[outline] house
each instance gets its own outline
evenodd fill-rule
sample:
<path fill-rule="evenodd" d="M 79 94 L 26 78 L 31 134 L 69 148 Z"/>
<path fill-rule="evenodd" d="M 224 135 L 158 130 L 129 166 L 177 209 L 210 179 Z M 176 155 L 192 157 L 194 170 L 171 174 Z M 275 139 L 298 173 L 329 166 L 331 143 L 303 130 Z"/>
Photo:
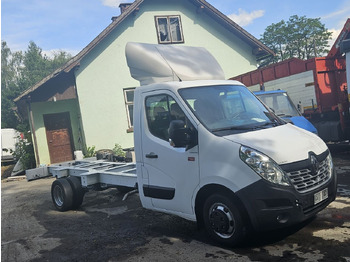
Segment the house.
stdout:
<path fill-rule="evenodd" d="M 121 14 L 112 18 L 112 22 L 86 47 L 66 64 L 21 94 L 15 100 L 19 112 L 28 116 L 33 138 L 37 165 L 55 163 L 73 159 L 73 152 L 79 150 L 86 152 L 87 148 L 94 146 L 98 149 L 112 149 L 116 143 L 124 148 L 133 147 L 133 89 L 140 84 L 131 78 L 125 57 L 125 46 L 127 42 L 136 42 L 200 46 L 204 47 L 211 52 L 221 65 L 227 77 L 256 69 L 256 61 L 274 53 L 247 32 L 204 0 L 135 0 L 134 3 L 120 4 Z"/>

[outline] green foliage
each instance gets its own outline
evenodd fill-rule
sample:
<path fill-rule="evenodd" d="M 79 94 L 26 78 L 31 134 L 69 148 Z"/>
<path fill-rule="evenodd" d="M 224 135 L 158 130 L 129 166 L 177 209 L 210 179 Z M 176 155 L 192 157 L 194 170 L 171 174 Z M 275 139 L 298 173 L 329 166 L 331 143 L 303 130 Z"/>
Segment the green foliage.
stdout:
<path fill-rule="evenodd" d="M 23 56 L 21 52 L 17 52 L 13 53 L 11 51 L 7 46 L 6 42 L 2 42 L 1 45 L 1 108 L 1 124 L 2 128 L 15 128 L 20 124 L 13 110 L 14 106 L 13 99 L 20 94 L 20 90 L 19 86 L 21 70 L 19 65 L 22 63 Z"/>
<path fill-rule="evenodd" d="M 275 57 L 271 57 L 261 63 L 265 65 L 278 62 L 294 57 L 301 59 L 307 59 L 325 55 L 328 51 L 328 42 L 330 39 L 332 33 L 325 28 L 325 25 L 320 22 L 320 18 L 313 19 L 302 16 L 292 15 L 287 22 L 283 20 L 275 24 L 268 26 L 265 30 L 260 41 L 274 51 L 276 55 Z"/>
<path fill-rule="evenodd" d="M 23 140 L 19 138 L 19 142 L 17 143 L 16 144 L 16 148 L 14 154 L 13 154 L 15 158 L 16 159 L 20 161 L 22 165 L 24 170 L 30 169 L 35 167 L 36 165 L 34 152 L 32 143 L 30 133 L 24 133 L 25 136 Z"/>
<path fill-rule="evenodd" d="M 1 127 L 4 128 L 12 128 L 19 129 L 16 127 L 20 124 L 19 120 L 15 114 L 15 112 L 13 109 L 15 105 L 14 106 L 13 100 L 17 95 L 19 93 L 12 91 L 14 90 L 6 89 L 1 91 Z"/>
<path fill-rule="evenodd" d="M 20 72 L 18 70 L 23 58 L 22 52 L 18 52 L 12 53 L 10 49 L 9 47 L 8 49 L 6 42 L 2 41 L 1 44 L 1 90 L 8 89 L 13 89 L 15 88 L 18 81 L 19 76 Z"/>
<path fill-rule="evenodd" d="M 96 155 L 95 146 L 91 146 L 93 147 L 88 147 L 85 155 L 85 158 L 92 157 Z"/>
<path fill-rule="evenodd" d="M 119 144 L 115 144 L 114 148 L 113 149 L 112 148 L 114 155 L 124 157 L 126 156 L 126 152 L 125 151 L 124 152 L 122 148 Z"/>

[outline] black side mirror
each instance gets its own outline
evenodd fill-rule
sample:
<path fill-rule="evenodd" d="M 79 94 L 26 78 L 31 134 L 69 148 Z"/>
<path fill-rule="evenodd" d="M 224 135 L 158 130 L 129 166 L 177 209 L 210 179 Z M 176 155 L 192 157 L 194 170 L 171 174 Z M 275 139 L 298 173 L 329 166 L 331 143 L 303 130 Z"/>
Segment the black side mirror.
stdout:
<path fill-rule="evenodd" d="M 188 128 L 185 127 L 185 122 L 182 120 L 174 120 L 170 122 L 169 131 L 169 141 L 171 145 L 172 146 L 176 148 L 181 148 L 190 146 L 193 142 L 191 141 L 193 140 L 191 135 L 192 131 Z"/>

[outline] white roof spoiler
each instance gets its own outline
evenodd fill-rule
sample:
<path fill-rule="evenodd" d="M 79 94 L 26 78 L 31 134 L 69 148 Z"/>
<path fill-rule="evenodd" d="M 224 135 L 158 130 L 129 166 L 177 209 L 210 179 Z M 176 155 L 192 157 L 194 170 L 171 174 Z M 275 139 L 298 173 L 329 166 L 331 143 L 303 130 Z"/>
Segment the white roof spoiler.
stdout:
<path fill-rule="evenodd" d="M 221 67 L 214 57 L 204 48 L 200 47 L 192 47 L 180 45 L 161 45 L 129 42 L 126 46 L 126 55 L 127 63 L 129 67 L 131 76 L 136 80 L 140 81 L 140 85 L 145 85 L 153 83 L 176 81 L 209 80 L 224 80 L 225 78 L 224 73 Z"/>

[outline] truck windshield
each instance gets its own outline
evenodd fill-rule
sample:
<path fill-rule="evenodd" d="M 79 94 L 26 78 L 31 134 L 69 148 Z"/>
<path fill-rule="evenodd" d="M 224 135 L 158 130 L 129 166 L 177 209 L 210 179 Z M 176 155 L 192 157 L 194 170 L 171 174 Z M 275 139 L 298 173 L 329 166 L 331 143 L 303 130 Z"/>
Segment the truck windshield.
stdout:
<path fill-rule="evenodd" d="M 202 124 L 210 131 L 215 133 L 218 135 L 225 135 L 250 131 L 262 128 L 268 128 L 285 123 L 272 112 L 266 108 L 246 87 L 238 85 L 220 85 L 218 86 L 209 86 L 188 88 L 180 89 L 179 92 L 182 97 Z"/>
<path fill-rule="evenodd" d="M 286 93 L 278 92 L 280 93 L 275 93 L 257 94 L 257 95 L 265 105 L 266 105 L 274 110 L 276 115 L 280 117 L 289 117 L 300 116 L 299 112 Z"/>

